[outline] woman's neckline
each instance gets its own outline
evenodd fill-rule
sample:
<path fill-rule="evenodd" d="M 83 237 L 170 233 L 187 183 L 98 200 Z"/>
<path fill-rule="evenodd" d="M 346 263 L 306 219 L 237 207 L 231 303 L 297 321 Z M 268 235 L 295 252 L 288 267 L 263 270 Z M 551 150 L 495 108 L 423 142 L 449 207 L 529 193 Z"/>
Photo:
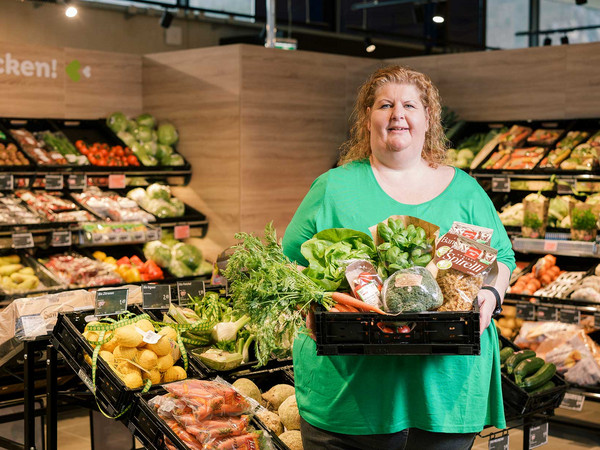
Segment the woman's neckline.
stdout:
<path fill-rule="evenodd" d="M 426 201 L 419 203 L 404 203 L 397 200 L 387 193 L 381 186 L 374 173 L 373 168 L 369 159 L 365 159 L 364 162 L 368 167 L 369 174 L 372 180 L 380 191 L 387 197 L 392 201 L 400 205 L 415 207 L 425 205 L 434 201 L 445 195 L 452 185 L 457 177 L 458 171 L 455 167 L 451 167 L 454 171 L 452 178 L 448 184 L 439 194 L 432 198 Z"/>

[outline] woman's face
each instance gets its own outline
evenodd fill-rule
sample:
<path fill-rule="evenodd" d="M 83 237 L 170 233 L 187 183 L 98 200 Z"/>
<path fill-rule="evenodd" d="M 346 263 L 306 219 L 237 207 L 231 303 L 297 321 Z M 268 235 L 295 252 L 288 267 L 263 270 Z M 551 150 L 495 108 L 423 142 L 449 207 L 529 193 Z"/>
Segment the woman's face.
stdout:
<path fill-rule="evenodd" d="M 379 160 L 384 160 L 396 153 L 405 154 L 410 157 L 420 158 L 429 124 L 427 111 L 420 99 L 420 91 L 412 84 L 400 84 L 391 82 L 383 85 L 376 92 L 374 104 L 368 111 L 369 116 L 368 127 L 370 134 L 370 143 L 373 156 Z"/>

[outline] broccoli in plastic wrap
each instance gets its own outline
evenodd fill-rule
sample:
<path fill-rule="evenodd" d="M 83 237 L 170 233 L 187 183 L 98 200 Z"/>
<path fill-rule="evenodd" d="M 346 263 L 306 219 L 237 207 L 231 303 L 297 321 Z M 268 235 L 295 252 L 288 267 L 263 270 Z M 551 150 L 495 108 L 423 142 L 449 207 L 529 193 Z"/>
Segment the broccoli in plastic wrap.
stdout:
<path fill-rule="evenodd" d="M 440 289 L 436 281 L 432 275 L 427 269 L 417 266 L 399 270 L 392 274 L 385 282 L 382 290 L 384 311 L 392 313 L 413 312 L 419 312 L 436 309 L 442 305 L 443 301 L 443 297 Z"/>

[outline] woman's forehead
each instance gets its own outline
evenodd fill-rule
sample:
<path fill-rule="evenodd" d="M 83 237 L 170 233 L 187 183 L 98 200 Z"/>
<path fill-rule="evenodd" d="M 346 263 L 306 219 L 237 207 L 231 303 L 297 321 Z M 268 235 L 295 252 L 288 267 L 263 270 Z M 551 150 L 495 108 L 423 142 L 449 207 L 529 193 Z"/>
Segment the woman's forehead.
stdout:
<path fill-rule="evenodd" d="M 421 100 L 422 94 L 418 87 L 413 84 L 409 83 L 402 83 L 394 82 L 390 81 L 385 83 L 378 87 L 375 91 L 375 99 L 386 96 L 395 96 L 406 97 L 411 98 L 415 100 Z"/>

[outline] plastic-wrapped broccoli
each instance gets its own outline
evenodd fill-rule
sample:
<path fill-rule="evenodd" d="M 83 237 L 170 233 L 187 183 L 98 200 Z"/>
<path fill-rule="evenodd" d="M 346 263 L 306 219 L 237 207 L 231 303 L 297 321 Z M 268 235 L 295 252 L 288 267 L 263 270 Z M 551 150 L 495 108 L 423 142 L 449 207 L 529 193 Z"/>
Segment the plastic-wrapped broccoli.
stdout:
<path fill-rule="evenodd" d="M 157 240 L 158 241 L 151 241 L 145 244 L 143 249 L 144 255 L 146 259 L 150 259 L 156 262 L 160 267 L 165 268 L 169 267 L 171 260 L 171 250 L 168 246 Z"/>
<path fill-rule="evenodd" d="M 127 193 L 127 198 L 133 200 L 137 203 L 141 205 L 147 197 L 146 190 L 140 187 L 132 190 Z"/>
<path fill-rule="evenodd" d="M 180 243 L 173 246 L 171 250 L 172 260 L 176 260 L 181 262 L 187 266 L 192 272 L 197 269 L 203 260 L 201 251 L 193 245 Z"/>
<path fill-rule="evenodd" d="M 174 259 L 168 269 L 174 276 L 179 277 L 184 277 L 193 275 L 193 271 L 187 266 L 183 263 L 179 261 L 175 260 Z"/>
<path fill-rule="evenodd" d="M 170 187 L 166 185 L 162 185 L 157 183 L 153 183 L 148 187 L 146 191 L 148 196 L 152 199 L 158 199 L 169 200 L 171 196 Z"/>
<path fill-rule="evenodd" d="M 170 203 L 173 208 L 175 217 L 179 217 L 184 215 L 185 211 L 185 204 L 180 200 L 174 197 L 172 197 L 170 201 Z"/>
<path fill-rule="evenodd" d="M 392 313 L 413 312 L 419 312 L 436 309 L 442 305 L 443 301 L 442 293 L 436 281 L 430 272 L 424 268 L 419 266 L 412 267 L 400 270 L 392 274 L 385 282 L 382 290 L 383 304 L 384 311 Z"/>
<path fill-rule="evenodd" d="M 150 199 L 144 207 L 153 214 L 157 217 L 162 218 L 175 217 L 175 210 L 172 206 L 170 202 L 162 199 Z"/>

